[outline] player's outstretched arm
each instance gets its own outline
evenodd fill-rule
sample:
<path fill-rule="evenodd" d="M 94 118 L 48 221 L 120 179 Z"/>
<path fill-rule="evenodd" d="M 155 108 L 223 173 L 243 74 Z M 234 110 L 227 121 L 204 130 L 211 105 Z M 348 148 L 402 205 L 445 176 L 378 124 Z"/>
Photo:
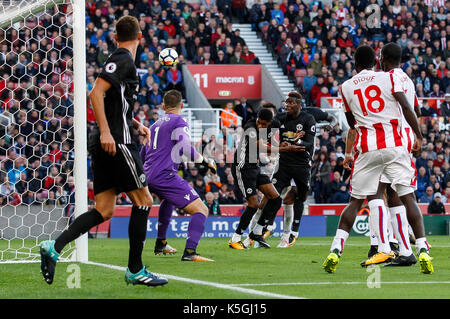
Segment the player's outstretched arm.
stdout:
<path fill-rule="evenodd" d="M 356 139 L 356 129 L 352 128 L 350 128 L 347 133 L 346 143 L 345 150 L 345 156 L 343 164 L 344 168 L 349 169 L 349 164 L 354 160 L 352 150 Z"/>
<path fill-rule="evenodd" d="M 413 151 L 418 151 L 420 147 L 422 139 L 422 135 L 420 129 L 416 114 L 413 111 L 413 109 L 409 103 L 405 94 L 406 93 L 400 92 L 395 92 L 393 95 L 400 105 L 402 109 L 403 113 L 404 116 L 408 124 L 409 124 L 416 136 L 416 140 L 413 147 Z"/>
<path fill-rule="evenodd" d="M 94 86 L 92 90 L 89 95 L 92 103 L 93 108 L 97 123 L 99 127 L 100 133 L 100 139 L 101 145 L 104 151 L 113 156 L 116 154 L 116 148 L 114 138 L 112 137 L 105 113 L 104 98 L 105 93 L 111 88 L 111 84 L 105 80 L 99 77 L 95 82 Z"/>

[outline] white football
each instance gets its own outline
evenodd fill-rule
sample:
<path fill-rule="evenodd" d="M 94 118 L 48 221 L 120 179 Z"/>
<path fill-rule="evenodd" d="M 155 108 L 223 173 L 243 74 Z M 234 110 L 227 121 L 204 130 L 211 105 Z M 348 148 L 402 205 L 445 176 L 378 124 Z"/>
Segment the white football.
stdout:
<path fill-rule="evenodd" d="M 159 55 L 159 59 L 160 63 L 164 66 L 168 66 L 170 67 L 174 65 L 178 62 L 178 55 L 176 51 L 176 50 L 170 48 L 166 48 L 162 50 Z"/>

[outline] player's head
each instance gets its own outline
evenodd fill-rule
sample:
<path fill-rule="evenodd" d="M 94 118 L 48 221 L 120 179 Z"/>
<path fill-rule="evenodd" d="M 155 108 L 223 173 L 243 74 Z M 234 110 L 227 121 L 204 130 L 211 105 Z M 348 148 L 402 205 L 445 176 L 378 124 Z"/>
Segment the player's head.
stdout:
<path fill-rule="evenodd" d="M 271 125 L 273 118 L 273 114 L 271 110 L 267 108 L 262 108 L 258 113 L 257 119 L 256 121 L 256 125 L 258 129 L 267 128 Z"/>
<path fill-rule="evenodd" d="M 297 115 L 301 109 L 302 96 L 299 92 L 295 91 L 290 91 L 292 92 L 289 92 L 284 102 L 286 109 L 286 113 L 289 115 Z"/>
<path fill-rule="evenodd" d="M 400 46 L 398 44 L 394 43 L 388 43 L 382 48 L 381 52 L 380 63 L 381 67 L 384 71 L 388 71 L 393 68 L 398 67 L 401 61 L 402 54 L 402 50 Z"/>
<path fill-rule="evenodd" d="M 168 90 L 170 91 L 166 92 L 163 98 L 163 108 L 166 112 L 175 111 L 181 111 L 183 105 L 182 102 L 182 96 L 180 92 L 176 90 Z"/>
<path fill-rule="evenodd" d="M 354 56 L 355 68 L 357 72 L 359 72 L 366 69 L 371 69 L 375 66 L 376 62 L 376 60 L 375 51 L 370 46 L 366 45 L 362 45 L 357 48 L 355 53 Z"/>
<path fill-rule="evenodd" d="M 277 113 L 277 109 L 275 105 L 273 103 L 269 102 L 266 102 L 262 104 L 262 108 L 268 109 L 272 111 L 274 117 Z"/>
<path fill-rule="evenodd" d="M 116 22 L 116 32 L 115 37 L 118 42 L 125 42 L 136 41 L 136 46 L 142 37 L 142 34 L 139 22 L 134 16 L 123 16 Z"/>

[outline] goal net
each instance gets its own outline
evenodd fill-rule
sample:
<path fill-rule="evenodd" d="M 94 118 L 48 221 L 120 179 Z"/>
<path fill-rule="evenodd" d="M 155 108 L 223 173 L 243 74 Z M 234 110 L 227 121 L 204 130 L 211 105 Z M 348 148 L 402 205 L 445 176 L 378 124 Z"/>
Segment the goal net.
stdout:
<path fill-rule="evenodd" d="M 81 93 L 75 96 L 75 72 L 82 70 L 85 66 L 74 68 L 76 51 L 74 47 L 74 12 L 78 10 L 76 1 L 62 0 L 10 0 L 0 2 L 0 262 L 40 261 L 39 243 L 44 240 L 56 238 L 68 225 L 77 212 L 76 207 L 83 208 L 86 198 L 79 200 L 84 191 L 78 185 L 86 184 L 87 180 L 76 176 L 77 169 L 82 171 L 86 156 L 82 151 L 85 146 L 85 126 L 74 116 L 80 110 L 74 105 L 85 96 L 86 86 L 76 86 Z M 74 260 L 76 249 L 81 247 L 81 241 L 66 246 L 61 255 L 61 260 Z M 77 178 L 82 181 L 77 183 L 77 195 L 75 191 L 75 182 Z M 82 109 L 80 116 L 87 122 Z"/>

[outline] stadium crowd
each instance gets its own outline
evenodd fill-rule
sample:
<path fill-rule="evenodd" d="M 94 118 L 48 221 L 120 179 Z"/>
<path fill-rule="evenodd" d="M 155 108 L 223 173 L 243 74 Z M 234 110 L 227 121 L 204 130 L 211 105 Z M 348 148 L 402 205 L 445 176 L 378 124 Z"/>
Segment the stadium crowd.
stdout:
<path fill-rule="evenodd" d="M 164 91 L 173 88 L 184 91 L 181 65 L 186 63 L 203 64 L 244 64 L 259 63 L 258 58 L 248 48 L 238 29 L 233 28 L 232 21 L 250 22 L 277 59 L 284 72 L 293 80 L 305 98 L 305 105 L 320 107 L 321 97 L 338 96 L 338 86 L 353 75 L 352 54 L 359 44 L 369 44 L 379 52 L 385 42 L 395 41 L 402 47 L 404 54 L 402 67 L 416 83 L 418 97 L 446 97 L 439 111 L 424 103 L 421 114 L 428 117 L 421 120 L 424 136 L 422 153 L 416 162 L 418 187 L 416 195 L 419 202 L 431 203 L 438 193 L 443 203 L 450 195 L 450 149 L 448 130 L 442 130 L 441 126 L 447 124 L 450 110 L 450 2 L 425 0 L 316 1 L 288 0 L 262 2 L 258 0 L 202 0 L 196 4 L 180 1 L 118 0 L 101 1 L 87 0 L 86 5 L 86 89 L 91 91 L 96 78 L 109 54 L 115 49 L 114 22 L 123 15 L 137 16 L 144 34 L 136 56 L 136 65 L 141 78 L 141 85 L 133 111 L 135 119 L 149 126 L 164 114 L 161 105 Z M 0 112 L 4 130 L 0 130 L 0 149 L 1 171 L 0 204 L 36 203 L 73 203 L 73 140 L 72 31 L 64 14 L 53 12 L 27 21 L 28 28 L 0 30 Z M 179 174 L 190 181 L 210 209 L 211 214 L 220 214 L 220 204 L 244 203 L 235 185 L 229 168 L 236 146 L 238 127 L 256 115 L 260 103 L 252 105 L 243 97 L 225 106 L 243 119 L 242 123 L 223 122 L 219 136 L 205 136 L 198 147 L 205 151 L 214 153 L 219 169 L 217 177 L 207 174 L 193 164 L 181 164 Z M 332 131 L 321 130 L 316 142 L 316 151 L 312 171 L 312 194 L 316 203 L 347 203 L 349 198 L 349 171 L 342 167 L 346 133 L 336 126 Z M 157 55 L 165 47 L 174 47 L 179 55 L 179 64 L 171 69 L 162 68 Z M 380 5 L 380 22 L 364 11 L 371 3 Z M 89 133 L 95 126 L 95 116 L 88 100 L 87 119 Z M 93 201 L 92 171 L 88 171 L 89 200 Z M 117 199 L 117 204 L 129 204 L 130 200 L 121 194 Z"/>

